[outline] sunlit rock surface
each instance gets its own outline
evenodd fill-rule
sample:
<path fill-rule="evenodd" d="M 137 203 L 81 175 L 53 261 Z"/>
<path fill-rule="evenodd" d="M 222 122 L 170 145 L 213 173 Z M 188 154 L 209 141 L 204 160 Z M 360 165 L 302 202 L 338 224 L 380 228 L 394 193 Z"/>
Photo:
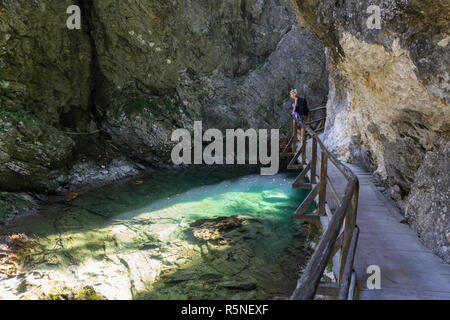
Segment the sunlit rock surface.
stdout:
<path fill-rule="evenodd" d="M 346 160 L 359 164 L 372 171 L 381 181 L 399 191 L 392 193 L 404 210 L 407 218 L 422 237 L 425 243 L 437 253 L 448 260 L 449 245 L 448 186 L 449 180 L 448 149 L 450 109 L 449 104 L 449 73 L 450 57 L 448 43 L 449 17 L 449 5 L 441 1 L 393 1 L 383 0 L 371 1 L 370 5 L 378 5 L 381 9 L 381 29 L 368 29 L 366 22 L 370 15 L 366 11 L 369 5 L 367 1 L 353 0 L 294 0 L 300 25 L 306 27 L 322 40 L 328 48 L 328 68 L 330 75 L 330 93 L 327 106 L 329 116 L 325 138 L 326 145 Z"/>

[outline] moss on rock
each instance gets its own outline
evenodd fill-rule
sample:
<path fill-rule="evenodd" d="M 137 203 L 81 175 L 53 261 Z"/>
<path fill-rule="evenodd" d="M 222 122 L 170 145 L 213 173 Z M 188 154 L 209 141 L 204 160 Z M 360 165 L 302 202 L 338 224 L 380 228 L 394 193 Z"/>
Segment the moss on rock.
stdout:
<path fill-rule="evenodd" d="M 18 216 L 21 216 L 37 212 L 38 206 L 36 202 L 29 196 L 24 194 L 20 194 L 4 192 L 0 192 L 0 226 L 5 225 L 12 220 Z"/>
<path fill-rule="evenodd" d="M 23 296 L 20 300 L 107 300 L 104 296 L 95 291 L 95 289 L 91 286 L 87 286 L 75 288 L 69 288 L 64 284 L 59 282 L 55 282 L 50 290 L 46 294 L 41 286 L 37 287 L 27 294 Z"/>

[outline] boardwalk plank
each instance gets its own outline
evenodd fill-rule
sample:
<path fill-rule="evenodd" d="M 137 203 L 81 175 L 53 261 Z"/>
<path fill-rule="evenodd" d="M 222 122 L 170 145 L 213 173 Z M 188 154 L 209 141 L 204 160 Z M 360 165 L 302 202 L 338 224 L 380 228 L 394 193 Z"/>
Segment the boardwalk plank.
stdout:
<path fill-rule="evenodd" d="M 392 202 L 383 195 L 374 184 L 374 179 L 370 173 L 353 164 L 344 164 L 357 175 L 360 183 L 357 222 L 360 232 L 356 253 L 354 267 L 357 277 L 357 299 L 388 299 L 392 300 L 407 299 L 445 299 L 450 300 L 450 266 L 424 246 L 415 232 L 407 224 L 403 223 L 404 218 Z M 338 196 L 342 199 L 345 192 L 347 181 L 341 173 L 333 164 L 329 162 L 327 174 Z M 381 290 L 367 290 L 366 283 L 368 276 L 366 267 L 377 264 L 381 270 Z M 338 205 L 329 190 L 327 190 L 327 202 L 333 213 Z"/>
<path fill-rule="evenodd" d="M 359 292 L 359 299 L 450 299 L 450 265 L 446 264 L 421 243 L 416 233 L 406 224 L 400 223 L 404 218 L 396 208 L 380 193 L 366 173 L 362 169 L 355 170 L 356 165 L 349 165 L 349 169 L 353 169 L 359 180 L 364 182 L 361 186 L 360 190 L 357 223 L 360 228 L 360 234 L 354 265 L 357 275 L 357 281 Z M 378 265 L 381 270 L 381 290 L 369 290 L 365 287 L 368 275 L 366 272 L 369 265 Z"/>

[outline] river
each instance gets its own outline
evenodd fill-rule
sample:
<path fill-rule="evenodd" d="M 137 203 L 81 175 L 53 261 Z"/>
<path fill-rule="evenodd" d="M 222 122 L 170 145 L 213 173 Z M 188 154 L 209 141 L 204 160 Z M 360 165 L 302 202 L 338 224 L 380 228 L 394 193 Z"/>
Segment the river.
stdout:
<path fill-rule="evenodd" d="M 29 240 L 23 248 L 16 248 L 16 271 L 0 274 L 0 299 L 26 299 L 47 298 L 56 289 L 89 286 L 108 299 L 272 299 L 288 297 L 295 287 L 299 268 L 307 260 L 310 229 L 307 224 L 293 220 L 293 213 L 307 194 L 307 190 L 293 190 L 291 186 L 296 173 L 283 172 L 275 176 L 260 176 L 257 167 L 239 167 L 156 171 L 136 180 L 119 183 L 87 191 L 68 203 L 60 202 L 45 206 L 38 214 L 17 219 L 11 224 L 0 229 L 0 239 L 16 234 L 25 234 Z"/>

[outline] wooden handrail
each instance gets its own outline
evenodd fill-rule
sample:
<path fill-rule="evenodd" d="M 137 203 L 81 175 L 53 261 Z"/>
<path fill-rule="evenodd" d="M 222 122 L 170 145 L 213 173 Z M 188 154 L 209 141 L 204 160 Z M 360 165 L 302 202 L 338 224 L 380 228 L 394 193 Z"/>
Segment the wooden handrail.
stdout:
<path fill-rule="evenodd" d="M 353 266 L 356 250 L 357 243 L 359 235 L 359 227 L 355 227 L 353 233 L 348 254 L 343 272 L 342 281 L 342 286 L 340 287 L 339 300 L 347 300 L 350 288 L 352 273 L 353 275 Z"/>
<path fill-rule="evenodd" d="M 307 125 L 319 123 L 315 127 L 313 131 L 318 132 L 324 129 L 325 122 L 326 118 L 326 107 L 317 107 L 319 108 L 310 109 L 307 118 Z M 289 130 L 289 134 L 284 141 L 281 147 L 282 152 L 280 154 L 281 157 L 285 157 L 290 156 L 296 152 L 297 138 L 297 128 L 293 125 Z M 322 117 L 318 119 L 313 120 L 313 114 L 321 110 Z M 287 148 L 291 147 L 291 152 L 287 152 Z"/>
<path fill-rule="evenodd" d="M 337 158 L 334 154 L 329 151 L 320 139 L 318 135 L 309 125 L 310 117 L 307 124 L 297 119 L 292 120 L 293 134 L 297 132 L 297 128 L 302 128 L 301 139 L 302 144 L 300 149 L 293 151 L 294 156 L 289 164 L 288 169 L 303 169 L 292 186 L 296 188 L 311 188 L 310 193 L 296 211 L 294 215 L 296 219 L 309 221 L 328 217 L 328 225 L 321 239 L 309 261 L 298 283 L 297 287 L 291 296 L 291 300 L 313 299 L 318 289 L 321 285 L 320 282 L 325 268 L 336 253 L 340 251 L 338 282 L 335 292 L 342 299 L 353 298 L 348 296 L 350 292 L 355 292 L 351 287 L 354 279 L 353 265 L 359 232 L 356 225 L 356 219 L 359 191 L 359 184 L 357 176 L 341 162 Z M 328 171 L 328 162 L 332 163 L 348 182 L 341 200 L 329 182 Z M 327 190 L 331 192 L 337 202 L 337 207 L 332 213 L 326 201 Z M 313 198 L 317 201 L 317 209 L 312 214 L 306 212 Z M 306 153 L 307 135 L 311 144 L 311 157 L 307 160 Z M 318 145 L 321 150 L 320 169 L 317 173 L 318 159 Z M 322 284 L 324 291 L 329 292 L 333 286 Z M 302 183 L 302 179 L 309 177 L 309 183 Z"/>
<path fill-rule="evenodd" d="M 322 152 L 326 153 L 330 160 L 336 167 L 346 178 L 349 181 L 352 177 L 353 178 L 357 179 L 356 175 L 349 169 L 338 160 L 336 156 L 329 151 L 328 150 L 323 143 L 318 137 L 317 133 L 301 121 L 299 120 L 294 120 L 297 124 L 298 125 L 305 129 L 308 134 L 312 137 L 316 138 L 319 145 L 322 150 Z"/>
<path fill-rule="evenodd" d="M 320 122 L 327 119 L 325 118 L 327 117 L 322 117 L 322 118 L 311 121 L 310 121 L 306 124 L 310 125 L 315 123 Z"/>
<path fill-rule="evenodd" d="M 328 109 L 325 107 L 319 107 L 317 108 L 311 109 L 308 111 L 312 112 L 324 110 Z"/>

